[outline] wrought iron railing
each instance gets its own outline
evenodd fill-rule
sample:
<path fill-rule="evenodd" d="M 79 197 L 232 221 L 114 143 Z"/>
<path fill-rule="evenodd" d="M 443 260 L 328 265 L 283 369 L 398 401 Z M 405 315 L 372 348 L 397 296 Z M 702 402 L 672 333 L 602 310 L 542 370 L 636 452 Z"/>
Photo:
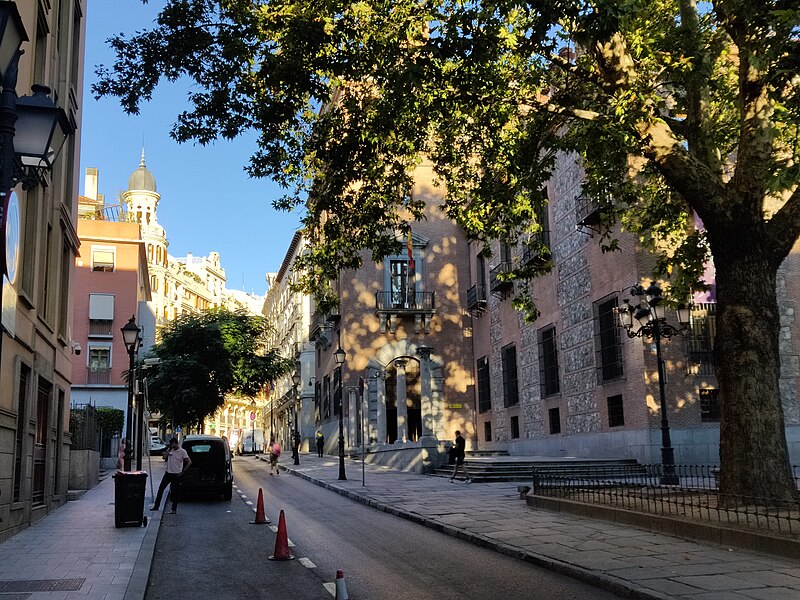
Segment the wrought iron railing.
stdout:
<path fill-rule="evenodd" d="M 503 276 L 511 272 L 513 268 L 511 262 L 507 261 L 504 261 L 491 268 L 489 276 L 490 280 L 490 288 L 492 292 L 503 292 L 513 289 L 513 281 L 504 277 Z"/>
<path fill-rule="evenodd" d="M 474 285 L 467 290 L 467 307 L 469 311 L 483 312 L 487 305 L 487 284 L 479 283 Z"/>
<path fill-rule="evenodd" d="M 89 367 L 87 370 L 87 378 L 86 383 L 90 385 L 94 385 L 111 384 L 111 368 L 95 368 Z"/>
<path fill-rule="evenodd" d="M 86 449 L 99 451 L 101 442 L 100 432 L 97 421 L 97 412 L 95 407 L 91 404 L 72 404 L 70 411 L 70 432 L 72 444 L 72 449 L 79 450 Z"/>
<path fill-rule="evenodd" d="M 703 465 L 674 465 L 679 485 L 663 485 L 665 473 L 662 465 L 632 465 L 618 465 L 561 467 L 555 466 L 537 467 L 533 469 L 533 493 L 537 496 L 562 499 L 585 504 L 599 505 L 637 512 L 717 524 L 728 527 L 747 529 L 800 538 L 800 502 L 769 498 L 720 494 L 718 490 L 719 469 L 715 466 Z M 794 466 L 793 471 L 795 483 L 800 490 L 800 467 Z"/>
<path fill-rule="evenodd" d="M 378 291 L 376 294 L 376 307 L 378 311 L 396 312 L 399 311 L 406 312 L 435 311 L 435 292 L 422 292 Z"/>

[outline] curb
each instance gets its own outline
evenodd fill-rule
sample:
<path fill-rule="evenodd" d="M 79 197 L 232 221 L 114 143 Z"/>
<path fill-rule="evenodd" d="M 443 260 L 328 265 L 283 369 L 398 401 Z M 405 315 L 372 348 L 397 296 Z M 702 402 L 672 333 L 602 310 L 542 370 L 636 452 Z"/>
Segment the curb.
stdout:
<path fill-rule="evenodd" d="M 566 575 L 593 586 L 632 600 L 671 600 L 671 597 L 652 590 L 646 590 L 636 586 L 625 580 L 586 569 L 570 563 L 501 543 L 487 537 L 447 524 L 374 500 L 352 491 L 313 477 L 285 466 L 280 466 L 288 473 L 294 475 L 360 503 L 400 518 L 413 522 L 442 533 L 552 571 L 559 574 Z"/>

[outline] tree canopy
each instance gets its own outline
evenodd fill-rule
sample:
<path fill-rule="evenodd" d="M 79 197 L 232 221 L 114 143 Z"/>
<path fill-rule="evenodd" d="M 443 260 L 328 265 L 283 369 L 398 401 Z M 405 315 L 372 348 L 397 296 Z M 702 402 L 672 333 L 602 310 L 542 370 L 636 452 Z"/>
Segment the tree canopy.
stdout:
<path fill-rule="evenodd" d="M 150 407 L 175 424 L 190 424 L 200 422 L 223 404 L 227 395 L 250 397 L 257 395 L 268 384 L 293 367 L 293 362 L 281 357 L 277 350 L 267 352 L 265 343 L 269 325 L 263 317 L 249 315 L 242 311 L 234 312 L 223 309 L 216 309 L 202 313 L 183 315 L 173 321 L 162 331 L 160 341 L 152 347 L 152 354 L 160 360 L 156 366 L 148 368 L 147 378 Z"/>
<path fill-rule="evenodd" d="M 616 224 L 635 234 L 659 256 L 656 274 L 670 279 L 675 298 L 704 285 L 702 265 L 712 255 L 717 272 L 718 325 L 716 361 L 722 401 L 721 486 L 728 493 L 797 498 L 790 472 L 779 389 L 778 313 L 775 273 L 800 234 L 798 127 L 800 119 L 800 0 L 545 0 L 533 2 L 425 0 L 310 2 L 303 0 L 167 0 L 153 29 L 109 40 L 118 55 L 114 65 L 99 68 L 95 94 L 118 96 L 125 111 L 136 112 L 162 79 L 187 78 L 194 86 L 172 132 L 176 140 L 206 143 L 255 129 L 260 138 L 247 169 L 252 176 L 275 178 L 288 192 L 275 205 L 288 210 L 303 205 L 310 252 L 304 259 L 305 285 L 324 301 L 326 284 L 343 268 L 358 267 L 365 248 L 376 258 L 397 250 L 397 233 L 422 216 L 421 202 L 410 194 L 413 169 L 423 157 L 430 159 L 446 192 L 443 208 L 473 239 L 513 241 L 539 228 L 535 215 L 558 152 L 576 153 L 585 172 L 584 192 L 602 204 L 605 247 L 615 249 Z M 511 277 L 531 277 L 539 273 L 517 271 Z"/>

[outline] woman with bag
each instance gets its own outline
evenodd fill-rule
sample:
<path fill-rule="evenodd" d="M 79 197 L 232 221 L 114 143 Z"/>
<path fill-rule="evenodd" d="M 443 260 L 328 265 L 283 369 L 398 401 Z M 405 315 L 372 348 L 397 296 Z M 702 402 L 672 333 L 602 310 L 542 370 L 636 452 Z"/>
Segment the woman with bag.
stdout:
<path fill-rule="evenodd" d="M 270 475 L 279 475 L 278 463 L 278 459 L 281 452 L 281 448 L 279 444 L 275 441 L 274 437 L 270 439 Z M 274 468 L 275 473 L 272 472 Z"/>

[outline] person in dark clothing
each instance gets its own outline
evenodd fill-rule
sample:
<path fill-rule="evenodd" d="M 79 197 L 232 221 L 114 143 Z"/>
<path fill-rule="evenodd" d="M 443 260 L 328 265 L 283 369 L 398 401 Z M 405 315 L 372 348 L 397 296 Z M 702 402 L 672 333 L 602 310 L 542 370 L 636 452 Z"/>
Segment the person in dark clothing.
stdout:
<path fill-rule="evenodd" d="M 323 457 L 324 441 L 324 437 L 321 431 L 317 431 L 316 436 L 316 442 L 318 457 Z"/>
<path fill-rule="evenodd" d="M 452 450 L 452 452 L 455 458 L 455 464 L 453 474 L 450 479 L 451 483 L 453 481 L 460 467 L 462 468 L 465 478 L 464 483 L 468 484 L 472 482 L 464 462 L 465 454 L 465 438 L 461 436 L 461 432 L 457 429 L 456 433 L 455 444 Z"/>

